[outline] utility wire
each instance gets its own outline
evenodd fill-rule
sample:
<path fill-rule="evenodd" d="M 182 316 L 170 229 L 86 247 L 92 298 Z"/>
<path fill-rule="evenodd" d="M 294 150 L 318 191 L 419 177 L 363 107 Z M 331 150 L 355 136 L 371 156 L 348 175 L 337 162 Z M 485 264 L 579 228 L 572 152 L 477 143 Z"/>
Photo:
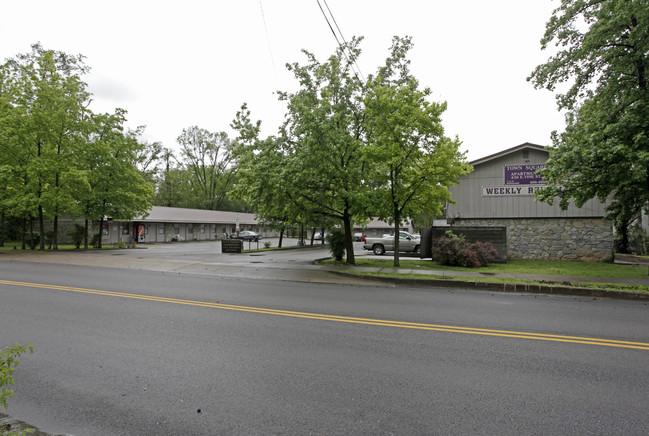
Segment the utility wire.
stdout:
<path fill-rule="evenodd" d="M 330 9 L 326 0 L 323 0 L 328 12 L 332 19 L 339 34 L 340 34 L 341 38 L 345 44 L 345 46 L 349 51 L 349 46 L 333 14 Z M 361 83 L 364 87 L 365 80 L 359 66 L 356 61 L 356 58 L 352 57 L 352 61 L 358 72 L 358 75 L 360 75 L 360 79 L 362 79 Z"/>
<path fill-rule="evenodd" d="M 259 4 L 263 23 L 269 52 L 274 73 L 275 80 L 276 84 L 276 88 L 278 85 L 277 77 L 277 72 L 274 60 L 274 58 L 270 41 L 267 25 L 265 18 L 265 16 L 261 0 L 259 0 Z"/>
<path fill-rule="evenodd" d="M 348 56 L 347 51 L 349 51 L 349 47 L 326 1 L 327 0 L 322 0 L 325 4 L 329 14 L 340 34 L 340 39 L 334 30 L 332 25 L 319 0 L 316 0 L 321 11 L 340 48 L 344 55 L 350 63 L 354 63 L 350 67 L 363 89 L 367 91 L 367 89 L 364 79 L 361 81 L 362 74 L 356 62 L 355 56 L 350 51 Z M 397 142 L 403 147 L 403 143 L 394 130 L 387 119 L 381 107 L 377 103 L 372 100 L 372 103 L 380 114 L 382 119 Z M 340 41 L 341 38 L 345 44 L 343 45 Z M 358 70 L 358 74 L 355 69 L 354 65 Z"/>
<path fill-rule="evenodd" d="M 319 7 L 341 51 L 350 65 L 352 71 L 363 88 L 365 88 L 364 78 L 362 80 L 362 74 L 356 63 L 356 61 L 352 54 L 349 50 L 349 46 L 342 33 L 328 5 L 325 0 L 322 1 L 325 3 L 326 8 L 340 35 L 340 39 L 334 29 L 328 17 L 319 0 L 316 0 Z M 343 43 L 340 42 L 342 38 Z M 356 69 L 353 67 L 356 66 Z M 358 72 L 355 70 L 358 69 Z"/>

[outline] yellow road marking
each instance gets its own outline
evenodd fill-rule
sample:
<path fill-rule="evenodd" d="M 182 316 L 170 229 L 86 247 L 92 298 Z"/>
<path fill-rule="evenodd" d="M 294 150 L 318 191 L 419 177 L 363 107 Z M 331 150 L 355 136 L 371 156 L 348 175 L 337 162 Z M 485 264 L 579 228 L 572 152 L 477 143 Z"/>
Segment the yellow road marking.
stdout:
<path fill-rule="evenodd" d="M 649 350 L 649 343 L 612 340 L 606 339 L 513 331 L 488 329 L 397 321 L 332 315 L 273 309 L 189 300 L 107 291 L 54 285 L 0 280 L 0 284 L 15 286 L 29 287 L 108 296 L 195 306 L 290 317 L 328 321 L 413 329 L 446 332 L 514 338 L 594 345 L 645 350 Z"/>

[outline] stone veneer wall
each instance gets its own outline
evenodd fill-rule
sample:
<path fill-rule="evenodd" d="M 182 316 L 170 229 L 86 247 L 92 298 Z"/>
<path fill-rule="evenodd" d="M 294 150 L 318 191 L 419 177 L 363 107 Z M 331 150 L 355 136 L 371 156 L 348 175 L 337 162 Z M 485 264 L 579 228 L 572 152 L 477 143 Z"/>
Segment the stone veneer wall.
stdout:
<path fill-rule="evenodd" d="M 455 221 L 455 225 L 462 226 L 507 226 L 507 249 L 508 259 L 549 260 L 610 261 L 614 254 L 614 239 L 612 222 L 598 218 L 529 218 L 520 219 L 513 218 L 509 219 L 459 219 Z"/>

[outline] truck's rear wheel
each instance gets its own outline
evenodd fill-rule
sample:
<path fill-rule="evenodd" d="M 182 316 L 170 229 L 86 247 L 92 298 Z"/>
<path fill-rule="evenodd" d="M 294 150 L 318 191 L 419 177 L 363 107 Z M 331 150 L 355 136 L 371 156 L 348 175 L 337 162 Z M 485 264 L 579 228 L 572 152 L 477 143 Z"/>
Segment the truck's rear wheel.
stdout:
<path fill-rule="evenodd" d="M 383 255 L 385 252 L 383 245 L 378 244 L 374 246 L 373 247 L 373 253 L 376 255 Z"/>
<path fill-rule="evenodd" d="M 419 245 L 415 246 L 415 247 L 413 251 L 414 254 L 420 254 L 420 246 Z"/>

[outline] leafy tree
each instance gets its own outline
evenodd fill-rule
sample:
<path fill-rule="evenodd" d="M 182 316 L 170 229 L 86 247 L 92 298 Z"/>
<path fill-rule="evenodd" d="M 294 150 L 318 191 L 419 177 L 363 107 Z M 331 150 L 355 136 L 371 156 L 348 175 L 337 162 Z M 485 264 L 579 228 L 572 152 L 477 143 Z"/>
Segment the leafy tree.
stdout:
<path fill-rule="evenodd" d="M 113 114 L 100 114 L 92 116 L 93 126 L 87 138 L 87 145 L 83 160 L 85 168 L 90 172 L 90 182 L 91 190 L 83 198 L 84 212 L 86 219 L 86 238 L 84 245 L 88 248 L 88 221 L 98 221 L 100 233 L 106 216 L 118 220 L 132 220 L 136 215 L 145 214 L 151 207 L 149 200 L 153 195 L 153 189 L 136 166 L 138 157 L 145 146 L 138 138 L 142 130 L 124 132 L 125 110 L 119 109 Z M 98 245 L 101 249 L 101 237 Z"/>
<path fill-rule="evenodd" d="M 163 201 L 158 200 L 156 204 L 171 207 L 172 203 L 173 191 L 174 184 L 170 178 L 170 174 L 174 167 L 175 157 L 172 150 L 165 148 L 162 153 L 163 167 L 162 174 L 163 174 L 157 186 L 157 196 L 162 195 Z"/>
<path fill-rule="evenodd" d="M 44 249 L 44 218 L 52 219 L 54 226 L 54 248 L 57 248 L 58 216 L 64 212 L 77 217 L 81 211 L 74 195 L 87 186 L 87 174 L 76 169 L 75 157 L 80 146 L 79 134 L 87 120 L 90 95 L 80 77 L 88 71 L 81 56 L 71 56 L 62 52 L 44 49 L 40 44 L 33 44 L 31 53 L 23 54 L 9 60 L 2 66 L 3 94 L 8 95 L 11 108 L 8 114 L 11 137 L 8 141 L 17 157 L 13 163 L 20 165 L 15 168 L 18 175 L 23 177 L 22 202 L 18 210 L 24 212 L 34 206 L 37 210 L 41 239 L 39 248 Z"/>
<path fill-rule="evenodd" d="M 362 85 L 351 69 L 360 52 L 359 46 L 360 40 L 356 38 L 349 44 L 339 49 L 324 63 L 319 62 L 314 55 L 306 51 L 307 64 L 303 66 L 296 63 L 288 65 L 301 87 L 294 93 L 280 92 L 280 100 L 287 102 L 288 111 L 280 140 L 283 148 L 283 162 L 281 180 L 288 189 L 287 195 L 299 208 L 305 223 L 319 221 L 311 218 L 318 216 L 334 219 L 341 224 L 345 235 L 345 246 L 347 253 L 347 263 L 354 264 L 352 225 L 355 216 L 366 216 L 367 188 L 364 182 L 365 172 L 362 150 L 365 127 L 362 97 Z"/>
<path fill-rule="evenodd" d="M 539 193 L 539 198 L 552 204 L 556 197 L 564 210 L 572 199 L 578 207 L 593 198 L 611 199 L 612 203 L 608 209 L 609 217 L 622 222 L 645 206 L 649 198 L 649 92 L 647 88 L 649 67 L 649 8 L 644 0 L 611 0 L 607 1 L 563 0 L 546 25 L 546 31 L 541 43 L 543 50 L 554 42 L 559 51 L 545 63 L 538 66 L 528 78 L 538 88 L 543 87 L 554 91 L 559 84 L 567 84 L 567 91 L 557 95 L 558 108 L 567 111 L 565 132 L 552 134 L 553 147 L 544 172 L 548 185 Z"/>
<path fill-rule="evenodd" d="M 257 121 L 253 123 L 250 118 L 250 112 L 245 103 L 236 115 L 231 125 L 238 133 L 233 151 L 233 155 L 238 169 L 237 178 L 231 190 L 232 197 L 243 200 L 252 207 L 262 224 L 280 231 L 279 247 L 281 247 L 285 230 L 289 227 L 299 222 L 300 210 L 288 194 L 292 187 L 283 181 L 283 168 L 287 157 L 279 140 L 272 136 L 262 140 L 259 137 L 261 122 Z"/>
<path fill-rule="evenodd" d="M 369 80 L 370 91 L 366 98 L 366 107 L 368 131 L 368 145 L 365 150 L 366 160 L 372 164 L 368 167 L 367 178 L 372 187 L 376 210 L 379 218 L 386 219 L 394 224 L 395 236 L 394 267 L 399 267 L 399 232 L 403 219 L 423 213 L 435 214 L 440 212 L 444 203 L 451 200 L 448 186 L 456 183 L 459 176 L 466 174 L 472 170 L 459 150 L 461 141 L 444 137 L 441 115 L 446 109 L 446 103 L 428 102 L 431 92 L 429 88 L 420 89 L 419 82 L 409 73 L 407 53 L 412 46 L 410 38 L 394 37 L 390 56 L 375 78 Z"/>
<path fill-rule="evenodd" d="M 181 147 L 180 153 L 184 167 L 191 176 L 192 191 L 196 194 L 196 207 L 201 209 L 216 210 L 220 209 L 226 198 L 227 193 L 235 175 L 235 172 L 231 165 L 232 161 L 232 153 L 230 140 L 225 132 L 213 133 L 195 126 L 183 130 L 177 140 Z"/>
<path fill-rule="evenodd" d="M 159 177 L 159 173 L 164 162 L 165 149 L 160 142 L 155 142 L 141 141 L 141 148 L 136 152 L 135 161 L 137 169 L 141 172 L 143 176 L 151 185 L 155 187 Z M 136 130 L 139 134 L 145 127 L 141 127 Z"/>
<path fill-rule="evenodd" d="M 31 243 L 34 238 L 31 217 L 38 216 L 40 248 L 44 250 L 45 242 L 44 219 L 53 222 L 52 246 L 57 249 L 58 237 L 58 219 L 61 214 L 69 214 L 73 219 L 85 214 L 87 235 L 88 220 L 102 220 L 106 216 L 118 219 L 131 219 L 137 214 L 146 212 L 150 206 L 147 200 L 152 194 L 152 190 L 135 166 L 138 162 L 143 164 L 143 146 L 138 139 L 143 129 L 124 133 L 125 111 L 118 108 L 114 114 L 95 114 L 88 109 L 90 94 L 80 77 L 88 71 L 82 56 L 73 56 L 57 51 L 43 49 L 40 44 L 34 44 L 31 53 L 19 55 L 0 66 L 0 185 L 3 189 L 0 195 L 0 208 L 23 223 L 23 234 L 29 227 Z"/>
<path fill-rule="evenodd" d="M 7 408 L 7 400 L 14 395 L 14 391 L 6 388 L 14 384 L 13 377 L 13 373 L 16 367 L 20 362 L 19 357 L 28 351 L 33 354 L 33 348 L 29 343 L 24 346 L 19 344 L 13 344 L 0 351 L 0 406 L 5 409 Z"/>
<path fill-rule="evenodd" d="M 187 171 L 182 168 L 172 150 L 163 147 L 160 157 L 160 164 L 161 168 L 155 182 L 155 194 L 152 200 L 153 204 L 158 206 L 175 207 L 192 207 L 190 188 L 189 175 Z"/>

